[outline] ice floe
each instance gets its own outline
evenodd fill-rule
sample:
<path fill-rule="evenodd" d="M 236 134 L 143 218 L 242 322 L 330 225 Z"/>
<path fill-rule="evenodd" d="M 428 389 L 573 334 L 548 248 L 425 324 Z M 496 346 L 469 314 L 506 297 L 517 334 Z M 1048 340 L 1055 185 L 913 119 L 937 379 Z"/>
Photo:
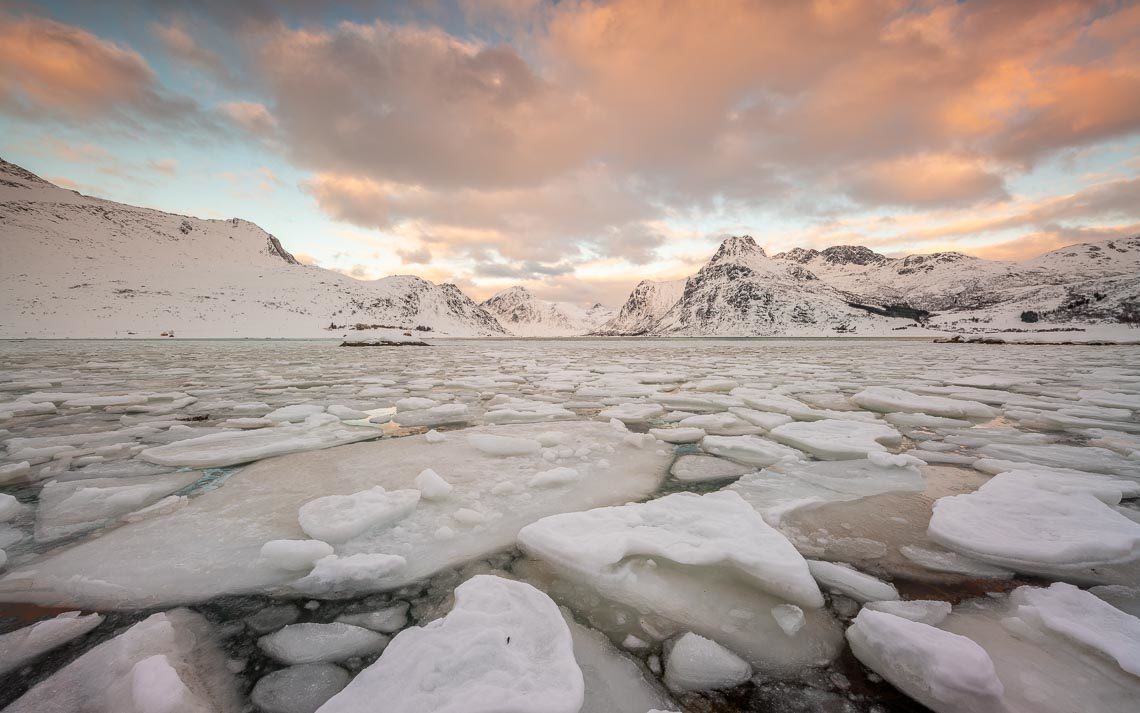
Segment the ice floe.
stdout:
<path fill-rule="evenodd" d="M 410 627 L 394 637 L 382 656 L 318 710 L 322 713 L 353 713 L 374 708 L 379 699 L 387 708 L 405 713 L 493 713 L 510 710 L 532 713 L 579 713 L 584 701 L 584 677 L 576 661 L 570 631 L 556 605 L 544 593 L 527 584 L 489 575 L 477 575 L 455 589 L 455 604 L 449 614 L 422 627 Z"/>

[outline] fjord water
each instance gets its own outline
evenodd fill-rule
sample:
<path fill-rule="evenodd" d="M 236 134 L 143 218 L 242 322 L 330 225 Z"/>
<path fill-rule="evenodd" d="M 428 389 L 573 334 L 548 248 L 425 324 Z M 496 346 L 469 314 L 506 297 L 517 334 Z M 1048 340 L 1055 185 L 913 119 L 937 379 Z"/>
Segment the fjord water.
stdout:
<path fill-rule="evenodd" d="M 156 647 L 185 689 L 177 710 L 239 710 L 251 698 L 261 710 L 316 710 L 344 710 L 433 671 L 425 646 L 473 640 L 460 615 L 498 601 L 517 602 L 519 614 L 495 612 L 532 639 L 557 639 L 568 625 L 572 658 L 515 637 L 546 652 L 518 665 L 517 675 L 549 693 L 550 710 L 618 711 L 914 710 L 915 699 L 936 710 L 1126 710 L 1140 693 L 1137 605 L 1140 595 L 1140 349 L 1128 346 L 940 344 L 904 339 L 580 339 L 547 340 L 434 340 L 430 347 L 342 348 L 332 341 L 0 341 L 0 551 L 0 633 L 75 610 L 102 615 L 59 623 L 58 643 L 29 653 L 0 675 L 0 705 L 50 711 L 51 685 L 122 685 L 112 666 L 75 666 L 154 618 L 212 648 L 185 658 Z M 459 664 L 437 696 L 458 695 L 481 674 Z M 131 710 L 157 710 L 136 687 Z M 500 580 L 527 582 L 523 592 Z"/>

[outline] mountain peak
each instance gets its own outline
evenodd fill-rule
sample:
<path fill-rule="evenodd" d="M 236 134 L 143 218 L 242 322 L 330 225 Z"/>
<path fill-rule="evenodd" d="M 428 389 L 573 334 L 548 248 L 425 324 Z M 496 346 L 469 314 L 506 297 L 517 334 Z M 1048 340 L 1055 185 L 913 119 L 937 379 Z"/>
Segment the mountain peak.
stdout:
<path fill-rule="evenodd" d="M 710 262 L 717 262 L 727 260 L 732 260 L 754 256 L 766 257 L 766 253 L 756 242 L 753 237 L 746 235 L 741 236 L 731 236 L 723 240 L 717 251 Z"/>
<path fill-rule="evenodd" d="M 823 259 L 832 264 L 849 264 L 862 265 L 881 264 L 889 259 L 879 254 L 864 246 L 856 245 L 841 245 L 827 248 L 819 252 Z"/>

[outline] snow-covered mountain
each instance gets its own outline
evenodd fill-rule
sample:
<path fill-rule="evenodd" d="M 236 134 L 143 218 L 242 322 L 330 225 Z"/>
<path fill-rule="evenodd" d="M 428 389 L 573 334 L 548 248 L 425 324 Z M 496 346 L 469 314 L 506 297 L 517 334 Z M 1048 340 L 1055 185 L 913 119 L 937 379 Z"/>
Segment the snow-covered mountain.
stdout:
<path fill-rule="evenodd" d="M 92 198 L 56 186 L 15 165 L 0 160 L 0 299 L 5 307 L 0 315 L 0 337 L 96 337 L 155 336 L 172 329 L 178 337 L 327 337 L 350 333 L 364 337 L 372 330 L 352 331 L 356 325 L 418 330 L 421 335 L 493 336 L 506 333 L 495 319 L 452 284 L 437 285 L 417 277 L 401 275 L 363 282 L 324 268 L 300 264 L 275 238 L 248 221 L 199 219 Z"/>
<path fill-rule="evenodd" d="M 685 288 L 686 280 L 679 280 L 656 282 L 648 280 L 641 281 L 634 289 L 616 317 L 603 324 L 594 331 L 597 335 L 640 335 L 649 333 L 654 326 L 680 298 Z"/>
<path fill-rule="evenodd" d="M 672 297 L 654 283 L 643 282 L 636 287 L 617 317 L 598 331 L 607 334 L 708 335 L 769 335 L 884 334 L 909 329 L 921 315 L 923 327 L 949 331 L 1129 323 L 1140 320 L 1140 237 L 1071 246 L 1026 261 L 992 261 L 952 252 L 889 258 L 861 246 L 836 246 L 821 251 L 798 248 L 769 257 L 750 236 L 728 237 L 707 264 L 686 281 L 670 306 L 660 307 Z"/>
<path fill-rule="evenodd" d="M 515 286 L 499 292 L 479 305 L 496 318 L 510 334 L 517 336 L 570 336 L 583 335 L 591 332 L 613 317 L 613 312 L 598 302 L 588 307 L 566 302 L 553 302 L 537 298 L 523 286 Z"/>

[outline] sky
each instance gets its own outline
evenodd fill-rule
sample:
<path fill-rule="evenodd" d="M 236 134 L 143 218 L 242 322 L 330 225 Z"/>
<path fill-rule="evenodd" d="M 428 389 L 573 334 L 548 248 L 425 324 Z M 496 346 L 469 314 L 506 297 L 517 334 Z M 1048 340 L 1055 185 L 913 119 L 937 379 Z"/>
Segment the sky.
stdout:
<path fill-rule="evenodd" d="M 407 2 L 272 0 L 0 0 L 0 155 L 62 186 L 122 202 L 208 218 L 243 217 L 274 234 L 302 260 L 367 280 L 400 273 L 456 284 L 478 300 L 520 283 L 542 298 L 619 305 L 639 280 L 683 278 L 698 269 L 726 234 L 751 234 L 771 254 L 796 247 L 862 244 L 889 255 L 955 250 L 994 259 L 1026 259 L 1063 245 L 1140 234 L 1140 2 L 1017 0 L 611 0 L 411 0 Z"/>

